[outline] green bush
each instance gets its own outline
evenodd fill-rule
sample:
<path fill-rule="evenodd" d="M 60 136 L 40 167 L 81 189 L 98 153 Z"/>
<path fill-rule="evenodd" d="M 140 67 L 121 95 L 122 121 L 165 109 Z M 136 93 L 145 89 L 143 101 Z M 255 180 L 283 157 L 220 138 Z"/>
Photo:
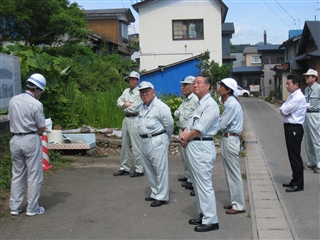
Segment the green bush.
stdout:
<path fill-rule="evenodd" d="M 179 133 L 179 127 L 177 126 L 177 122 L 178 120 L 174 117 L 174 113 L 179 107 L 183 101 L 183 97 L 178 97 L 180 96 L 176 95 L 165 94 L 160 97 L 163 102 L 167 104 L 170 108 L 172 116 L 174 120 L 174 129 L 173 134 L 178 135 Z"/>
<path fill-rule="evenodd" d="M 9 143 L 10 139 L 10 135 L 9 135 L 2 137 L 0 135 L 0 189 L 8 189 L 10 188 L 12 172 L 11 174 L 12 167 L 12 164 L 10 152 Z"/>

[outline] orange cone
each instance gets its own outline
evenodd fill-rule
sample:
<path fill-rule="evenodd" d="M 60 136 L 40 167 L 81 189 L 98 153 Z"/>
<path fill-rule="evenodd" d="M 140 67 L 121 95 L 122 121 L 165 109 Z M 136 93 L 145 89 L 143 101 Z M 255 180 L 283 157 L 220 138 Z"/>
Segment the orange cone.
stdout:
<path fill-rule="evenodd" d="M 53 166 L 49 164 L 49 156 L 48 143 L 48 139 L 47 132 L 43 132 L 42 137 L 42 147 L 43 155 L 42 164 L 42 168 L 44 171 L 48 170 Z"/>

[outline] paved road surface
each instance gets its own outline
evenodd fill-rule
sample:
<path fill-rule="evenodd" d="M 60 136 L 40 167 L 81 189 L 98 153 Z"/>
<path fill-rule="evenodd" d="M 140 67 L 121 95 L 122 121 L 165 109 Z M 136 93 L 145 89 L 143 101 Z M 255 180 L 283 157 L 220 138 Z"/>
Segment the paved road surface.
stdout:
<path fill-rule="evenodd" d="M 246 129 L 253 131 L 256 135 L 262 150 L 263 156 L 270 171 L 270 176 L 274 186 L 277 196 L 280 201 L 282 209 L 284 212 L 291 228 L 294 237 L 298 239 L 320 239 L 320 229 L 319 218 L 320 212 L 319 208 L 320 202 L 319 188 L 320 184 L 320 175 L 315 174 L 311 171 L 305 171 L 304 174 L 305 187 L 303 192 L 289 193 L 285 192 L 285 188 L 281 184 L 290 182 L 292 173 L 287 155 L 287 151 L 285 143 L 283 126 L 282 122 L 282 118 L 277 108 L 280 105 L 272 105 L 261 100 L 248 98 L 242 98 L 241 101 L 246 117 L 250 119 L 250 129 Z M 306 165 L 307 157 L 303 141 L 302 148 L 302 157 Z"/>
<path fill-rule="evenodd" d="M 244 135 L 250 140 L 247 147 L 247 158 L 240 159 L 242 172 L 247 171 L 248 180 L 244 182 L 247 199 L 247 213 L 231 216 L 225 214 L 222 208 L 224 204 L 228 203 L 228 194 L 221 157 L 218 157 L 213 172 L 213 184 L 216 193 L 220 230 L 206 233 L 197 233 L 193 231 L 194 226 L 188 224 L 189 219 L 197 216 L 195 198 L 189 196 L 190 191 L 181 187 L 177 179 L 182 174 L 182 166 L 180 157 L 169 156 L 170 203 L 157 208 L 151 208 L 144 198 L 150 194 L 147 178 L 113 177 L 112 173 L 119 169 L 118 157 L 112 157 L 96 159 L 88 159 L 88 164 L 69 170 L 60 171 L 45 177 L 40 203 L 46 207 L 47 212 L 43 215 L 30 218 L 26 217 L 24 213 L 16 217 L 9 217 L 1 220 L 1 239 L 142 239 L 278 239 L 282 238 L 291 239 L 319 239 L 319 205 L 320 201 L 319 192 L 319 182 L 320 176 L 310 172 L 305 172 L 305 191 L 295 193 L 286 193 L 281 183 L 290 181 L 291 171 L 284 141 L 282 119 L 275 106 L 258 99 L 248 98 L 241 98 L 245 115 L 246 123 Z M 261 209 L 261 203 L 265 200 L 278 205 L 268 209 Z M 269 189 L 266 194 L 273 193 L 272 197 L 264 196 L 261 192 L 260 185 Z M 271 225 L 280 220 L 285 222 L 286 227 L 278 226 L 278 229 Z M 306 155 L 303 147 L 302 157 L 306 163 Z"/>

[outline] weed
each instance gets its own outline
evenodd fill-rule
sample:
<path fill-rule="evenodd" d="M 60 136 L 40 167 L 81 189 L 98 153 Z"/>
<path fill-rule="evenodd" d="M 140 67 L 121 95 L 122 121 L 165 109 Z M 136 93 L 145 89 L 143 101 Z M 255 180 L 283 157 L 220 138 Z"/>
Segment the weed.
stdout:
<path fill-rule="evenodd" d="M 247 178 L 247 177 L 246 173 L 242 173 L 242 175 L 241 173 L 242 179 L 246 180 Z"/>

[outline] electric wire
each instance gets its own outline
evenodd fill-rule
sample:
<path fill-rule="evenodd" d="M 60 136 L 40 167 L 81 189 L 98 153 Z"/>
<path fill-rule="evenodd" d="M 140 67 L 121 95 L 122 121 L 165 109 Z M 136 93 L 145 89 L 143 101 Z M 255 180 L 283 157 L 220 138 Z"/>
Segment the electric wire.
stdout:
<path fill-rule="evenodd" d="M 265 2 L 265 0 L 262 1 L 276 14 L 274 15 L 277 15 L 289 28 L 293 28 L 287 24 L 274 10 Z"/>
<path fill-rule="evenodd" d="M 285 11 L 288 15 L 289 16 L 293 19 L 294 23 L 294 25 L 298 28 L 296 23 L 296 19 L 291 16 L 285 9 L 286 8 L 283 8 L 281 4 L 276 0 L 274 1 Z"/>

